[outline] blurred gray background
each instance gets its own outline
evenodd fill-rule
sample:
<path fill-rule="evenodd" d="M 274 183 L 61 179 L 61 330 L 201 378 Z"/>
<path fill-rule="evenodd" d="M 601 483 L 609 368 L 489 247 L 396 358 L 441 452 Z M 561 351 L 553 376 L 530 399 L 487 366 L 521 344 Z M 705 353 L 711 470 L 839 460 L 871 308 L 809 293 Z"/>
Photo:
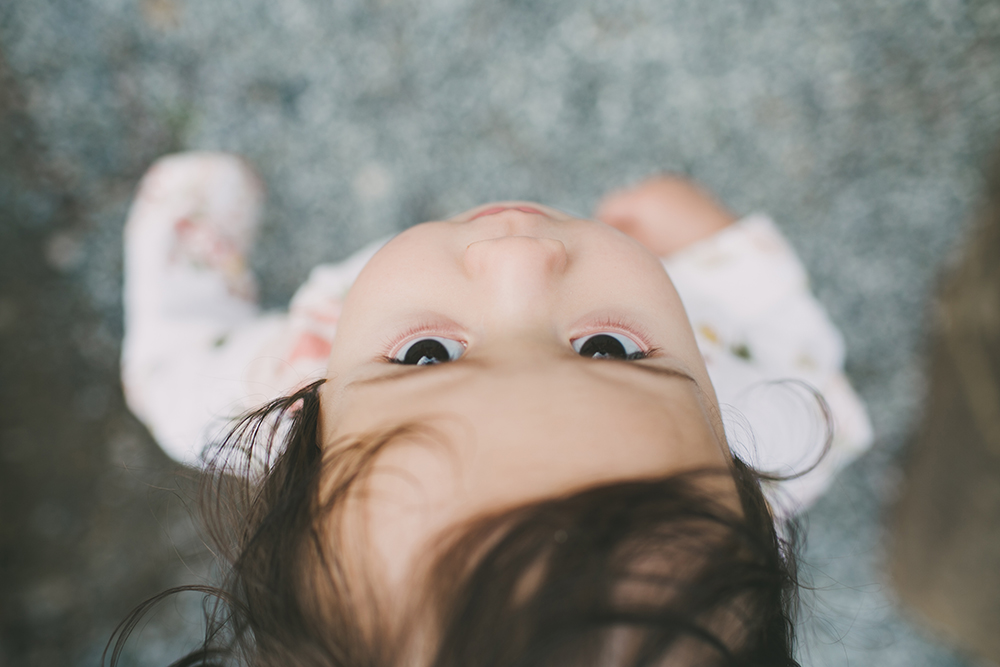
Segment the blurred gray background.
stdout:
<path fill-rule="evenodd" d="M 874 450 L 841 476 L 830 493 L 804 517 L 804 573 L 815 589 L 804 594 L 799 655 L 805 665 L 954 666 L 975 664 L 919 628 L 896 603 L 884 572 L 883 522 L 899 481 L 899 460 L 921 409 L 930 296 L 977 205 L 985 163 L 1000 138 L 1000 1 L 989 0 L 0 0 L 0 642 L 0 665 L 95 665 L 111 629 L 135 604 L 170 585 L 204 582 L 211 569 L 189 515 L 194 475 L 177 470 L 124 408 L 116 374 L 121 322 L 121 232 L 131 192 L 146 166 L 161 153 L 196 148 L 236 151 L 256 166 L 270 190 L 264 230 L 254 258 L 268 305 L 281 306 L 315 263 L 342 258 L 376 236 L 493 199 L 524 197 L 587 215 L 602 193 L 656 171 L 678 171 L 700 180 L 737 212 L 771 212 L 805 260 L 820 299 L 846 335 L 851 378 L 869 406 L 879 439 Z M 135 633 L 125 664 L 164 665 L 195 645 L 201 599 L 181 598 L 165 606 Z"/>

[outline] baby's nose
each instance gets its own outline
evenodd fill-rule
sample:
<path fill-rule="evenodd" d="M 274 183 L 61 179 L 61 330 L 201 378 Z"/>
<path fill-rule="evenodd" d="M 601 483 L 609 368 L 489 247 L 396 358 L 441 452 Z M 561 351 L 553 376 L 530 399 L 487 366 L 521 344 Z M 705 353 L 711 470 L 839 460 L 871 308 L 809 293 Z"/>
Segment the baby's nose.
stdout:
<path fill-rule="evenodd" d="M 490 302 L 482 304 L 489 307 L 492 315 L 508 318 L 530 315 L 544 315 L 549 311 L 559 280 L 565 271 L 568 263 L 567 251 L 563 243 L 555 239 L 524 236 L 505 236 L 498 238 L 474 242 L 467 247 L 464 258 L 465 269 L 473 280 L 480 284 L 484 291 L 483 297 Z"/>

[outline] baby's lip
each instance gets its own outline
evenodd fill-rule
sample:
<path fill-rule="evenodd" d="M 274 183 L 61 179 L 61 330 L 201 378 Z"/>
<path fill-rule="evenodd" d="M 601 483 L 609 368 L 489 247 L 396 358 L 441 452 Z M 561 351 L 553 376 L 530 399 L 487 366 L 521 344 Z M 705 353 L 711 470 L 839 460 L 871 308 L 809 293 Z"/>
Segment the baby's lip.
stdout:
<path fill-rule="evenodd" d="M 471 221 L 481 217 L 497 214 L 509 210 L 515 210 L 529 214 L 546 215 L 541 211 L 531 207 L 517 205 L 519 206 L 498 206 L 489 208 L 481 211 L 468 220 Z"/>

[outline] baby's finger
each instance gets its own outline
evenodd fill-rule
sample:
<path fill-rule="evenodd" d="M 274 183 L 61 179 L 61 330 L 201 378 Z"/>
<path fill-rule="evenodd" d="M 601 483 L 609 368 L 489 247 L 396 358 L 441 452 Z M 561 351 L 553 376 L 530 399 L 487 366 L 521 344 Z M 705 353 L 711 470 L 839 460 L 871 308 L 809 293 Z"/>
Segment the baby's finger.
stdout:
<path fill-rule="evenodd" d="M 634 195 L 631 190 L 619 190 L 606 195 L 598 204 L 595 210 L 594 217 L 598 220 L 614 227 L 621 229 L 635 225 L 638 212 Z"/>

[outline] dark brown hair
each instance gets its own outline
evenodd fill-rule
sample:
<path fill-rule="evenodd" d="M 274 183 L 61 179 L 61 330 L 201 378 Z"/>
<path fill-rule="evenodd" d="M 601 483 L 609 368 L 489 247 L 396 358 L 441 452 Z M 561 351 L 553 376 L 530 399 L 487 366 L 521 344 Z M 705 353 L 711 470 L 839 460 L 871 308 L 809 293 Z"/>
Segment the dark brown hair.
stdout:
<path fill-rule="evenodd" d="M 616 666 L 688 665 L 793 666 L 793 618 L 797 597 L 794 551 L 777 533 L 756 472 L 736 458 L 731 469 L 691 471 L 662 478 L 612 483 L 483 516 L 451 530 L 442 542 L 421 590 L 413 592 L 409 629 L 432 628 L 433 648 L 420 661 L 434 667 L 531 667 L 545 665 L 599 665 Z M 202 647 L 174 663 L 175 667 L 206 665 L 373 667 L 412 663 L 407 632 L 389 633 L 376 610 L 366 615 L 357 602 L 370 596 L 365 582 L 349 574 L 337 536 L 338 507 L 352 486 L 364 476 L 379 452 L 399 436 L 422 430 L 420 425 L 403 426 L 359 440 L 320 445 L 318 382 L 246 415 L 213 452 L 203 505 L 207 530 L 228 573 L 221 586 L 172 588 L 136 609 L 119 627 L 107 646 L 114 667 L 132 630 L 151 605 L 179 591 L 201 591 L 208 595 L 206 636 Z M 734 479 L 742 507 L 738 512 L 714 499 L 706 481 L 719 475 Z"/>

